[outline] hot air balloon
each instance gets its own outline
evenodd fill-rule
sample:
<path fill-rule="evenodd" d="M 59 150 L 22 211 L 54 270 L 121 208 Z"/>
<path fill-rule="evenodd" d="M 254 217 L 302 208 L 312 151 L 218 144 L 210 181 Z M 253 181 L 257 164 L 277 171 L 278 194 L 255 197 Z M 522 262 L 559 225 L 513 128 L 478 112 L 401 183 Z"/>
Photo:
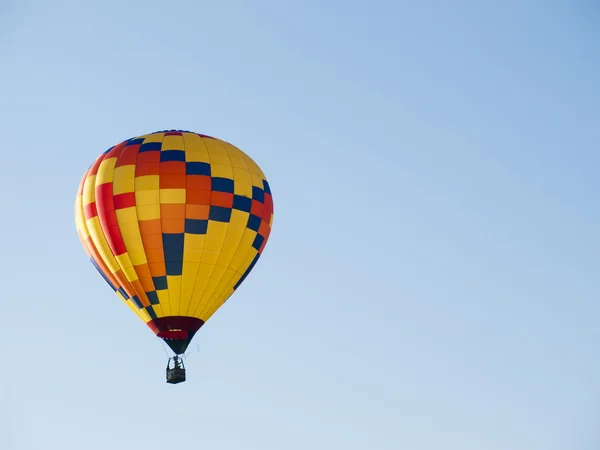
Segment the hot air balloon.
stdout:
<path fill-rule="evenodd" d="M 269 184 L 259 166 L 244 152 L 228 142 L 202 134 L 178 130 L 167 130 L 134 137 L 110 148 L 100 155 L 85 173 L 80 183 L 75 202 L 75 221 L 79 238 L 92 264 L 117 295 L 176 354 L 167 362 L 167 382 L 175 384 L 186 380 L 182 357 L 196 333 L 238 288 L 255 266 L 268 241 L 273 220 L 273 201 Z"/>

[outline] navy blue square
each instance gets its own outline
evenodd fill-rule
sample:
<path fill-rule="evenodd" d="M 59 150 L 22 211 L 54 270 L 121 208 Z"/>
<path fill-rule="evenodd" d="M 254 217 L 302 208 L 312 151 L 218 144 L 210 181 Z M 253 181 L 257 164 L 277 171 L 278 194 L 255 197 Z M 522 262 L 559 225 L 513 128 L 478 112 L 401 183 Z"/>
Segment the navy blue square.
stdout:
<path fill-rule="evenodd" d="M 185 151 L 181 150 L 162 150 L 160 156 L 160 162 L 171 162 L 169 161 L 185 162 Z"/>
<path fill-rule="evenodd" d="M 183 262 L 184 261 L 172 261 L 166 260 L 165 262 L 166 270 L 166 274 L 170 276 L 177 276 L 182 274 Z"/>
<path fill-rule="evenodd" d="M 258 231 L 261 222 L 261 218 L 255 215 L 251 214 L 250 215 L 247 224 L 247 228 L 248 228 L 254 231 Z"/>
<path fill-rule="evenodd" d="M 209 220 L 228 223 L 231 219 L 231 208 L 222 207 L 218 206 L 211 205 L 209 213 Z"/>
<path fill-rule="evenodd" d="M 242 196 L 238 195 L 234 195 L 233 205 L 233 209 L 235 209 L 246 212 L 250 212 L 252 203 L 252 199 Z"/>
<path fill-rule="evenodd" d="M 264 190 L 255 186 L 253 186 L 252 193 L 252 199 L 255 200 L 260 201 L 258 202 L 264 203 Z"/>
<path fill-rule="evenodd" d="M 186 162 L 186 175 L 202 175 L 211 176 L 211 168 L 209 163 L 203 162 Z"/>
<path fill-rule="evenodd" d="M 232 179 L 217 177 L 211 178 L 211 189 L 218 192 L 233 193 L 234 191 L 234 182 Z"/>
<path fill-rule="evenodd" d="M 254 241 L 252 245 L 257 251 L 259 250 L 264 241 L 264 237 L 259 234 L 257 234 Z"/>
<path fill-rule="evenodd" d="M 129 296 L 122 287 L 120 287 L 116 290 L 126 299 L 129 299 Z"/>
<path fill-rule="evenodd" d="M 139 153 L 140 153 L 151 151 L 160 151 L 162 147 L 162 143 L 160 142 L 150 142 L 146 143 L 143 143 L 139 149 Z"/>
<path fill-rule="evenodd" d="M 157 291 L 149 291 L 151 292 L 146 292 L 146 294 L 149 300 L 151 305 L 155 305 L 160 303 L 159 300 L 158 296 L 156 292 Z"/>
<path fill-rule="evenodd" d="M 185 218 L 185 233 L 194 234 L 207 234 L 208 220 L 190 219 Z"/>
<path fill-rule="evenodd" d="M 158 277 L 153 277 L 153 282 L 156 290 L 165 290 L 168 288 L 166 276 L 160 276 Z"/>

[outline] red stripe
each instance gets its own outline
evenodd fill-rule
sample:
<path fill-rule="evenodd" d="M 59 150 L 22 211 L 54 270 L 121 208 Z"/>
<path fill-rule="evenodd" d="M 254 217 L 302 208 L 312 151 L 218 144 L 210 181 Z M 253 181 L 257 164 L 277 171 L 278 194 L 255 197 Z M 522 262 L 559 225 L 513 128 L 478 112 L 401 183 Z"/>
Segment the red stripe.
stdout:
<path fill-rule="evenodd" d="M 115 146 L 105 155 L 104 154 L 104 159 L 108 159 L 118 157 L 125 146 L 127 142 L 125 141 L 120 143 Z"/>
<path fill-rule="evenodd" d="M 127 208 L 135 206 L 135 192 L 127 192 L 129 193 L 118 194 L 113 197 L 115 211 L 116 210 Z"/>
<path fill-rule="evenodd" d="M 96 186 L 96 199 L 98 214 L 102 229 L 104 233 L 112 253 L 116 256 L 126 253 L 126 249 L 118 224 L 113 197 L 113 186 L 110 182 Z"/>
<path fill-rule="evenodd" d="M 95 202 L 92 202 L 84 207 L 84 216 L 85 220 L 88 220 L 96 216 L 97 216 L 97 210 Z"/>
<path fill-rule="evenodd" d="M 263 211 L 264 207 L 264 204 L 256 200 L 252 200 L 251 207 L 251 214 L 255 215 L 262 218 Z"/>
<path fill-rule="evenodd" d="M 139 143 L 135 145 L 129 145 L 125 147 L 119 156 L 117 161 L 115 167 L 118 167 L 128 165 L 135 165 L 136 163 L 138 152 L 140 147 Z"/>
<path fill-rule="evenodd" d="M 179 161 L 164 161 L 160 163 L 160 174 L 173 174 L 186 175 L 186 163 Z"/>
<path fill-rule="evenodd" d="M 261 218 L 268 222 L 270 222 L 271 216 L 273 213 L 273 200 L 271 195 L 267 193 L 264 194 L 265 197 L 264 200 L 264 205 Z"/>

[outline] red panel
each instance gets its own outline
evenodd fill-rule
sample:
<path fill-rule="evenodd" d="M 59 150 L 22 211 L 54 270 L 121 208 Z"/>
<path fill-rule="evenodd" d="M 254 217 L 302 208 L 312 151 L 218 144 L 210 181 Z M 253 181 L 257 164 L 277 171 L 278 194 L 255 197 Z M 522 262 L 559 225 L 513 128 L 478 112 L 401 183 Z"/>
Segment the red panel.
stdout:
<path fill-rule="evenodd" d="M 186 179 L 185 175 L 181 174 L 164 173 L 163 174 L 161 170 L 159 181 L 159 185 L 160 189 L 186 189 Z"/>
<path fill-rule="evenodd" d="M 181 161 L 164 161 L 160 163 L 160 175 L 167 174 L 176 174 L 185 176 L 186 172 L 186 163 Z"/>
<path fill-rule="evenodd" d="M 115 210 L 117 210 L 135 206 L 135 192 L 129 192 L 127 193 L 119 194 L 114 196 L 113 200 L 114 202 L 114 206 Z"/>
<path fill-rule="evenodd" d="M 139 143 L 135 145 L 130 145 L 125 147 L 120 154 L 116 163 L 115 167 L 118 167 L 126 165 L 135 165 L 136 163 L 138 152 L 140 147 Z"/>
<path fill-rule="evenodd" d="M 263 204 L 256 200 L 252 200 L 251 210 L 250 212 L 255 215 L 259 217 L 262 217 L 264 206 Z"/>
<path fill-rule="evenodd" d="M 93 202 L 84 207 L 84 218 L 87 220 L 97 216 L 97 211 L 96 204 L 97 203 Z"/>
<path fill-rule="evenodd" d="M 206 190 L 188 189 L 186 193 L 186 201 L 188 204 L 201 205 L 210 205 L 211 194 L 211 190 Z"/>
<path fill-rule="evenodd" d="M 211 205 L 224 207 L 228 208 L 232 208 L 233 206 L 234 194 L 221 192 L 213 191 L 211 197 Z"/>
<path fill-rule="evenodd" d="M 211 190 L 211 177 L 203 175 L 187 175 L 187 189 L 207 190 Z"/>
<path fill-rule="evenodd" d="M 112 183 L 104 183 L 96 187 L 96 199 L 98 214 L 102 229 L 112 252 L 116 256 L 126 253 L 126 249 L 118 224 L 116 214 L 114 210 Z"/>
<path fill-rule="evenodd" d="M 271 216 L 273 212 L 273 200 L 271 195 L 267 193 L 265 193 L 263 213 L 262 218 L 268 222 L 270 221 Z"/>
<path fill-rule="evenodd" d="M 148 175 L 159 175 L 160 153 L 159 151 L 140 152 L 137 158 L 136 165 L 135 175 L 136 177 Z"/>
<path fill-rule="evenodd" d="M 108 159 L 118 157 L 126 144 L 126 142 L 121 142 L 104 155 L 104 159 Z"/>

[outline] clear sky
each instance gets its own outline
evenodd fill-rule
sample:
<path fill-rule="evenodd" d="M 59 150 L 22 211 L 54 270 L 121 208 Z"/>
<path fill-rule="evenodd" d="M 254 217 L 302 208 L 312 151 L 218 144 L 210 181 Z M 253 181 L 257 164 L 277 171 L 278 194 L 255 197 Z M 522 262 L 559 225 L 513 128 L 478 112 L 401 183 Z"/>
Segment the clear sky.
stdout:
<path fill-rule="evenodd" d="M 256 0 L 182 1 L 134 0 L 104 2 L 4 0 L 0 1 L 0 123 L 2 139 L 0 247 L 2 283 L 0 326 L 0 449 L 5 450 L 201 449 L 222 450 L 597 450 L 600 446 L 599 282 L 600 278 L 600 9 L 593 0 L 411 1 Z M 249 153 L 263 169 L 271 184 L 275 205 L 274 229 L 263 256 L 246 282 L 194 338 L 187 361 L 188 382 L 174 386 L 164 383 L 167 357 L 160 340 L 119 301 L 85 257 L 74 228 L 73 204 L 80 177 L 99 153 L 126 138 L 168 128 L 187 129 L 225 139 Z"/>

